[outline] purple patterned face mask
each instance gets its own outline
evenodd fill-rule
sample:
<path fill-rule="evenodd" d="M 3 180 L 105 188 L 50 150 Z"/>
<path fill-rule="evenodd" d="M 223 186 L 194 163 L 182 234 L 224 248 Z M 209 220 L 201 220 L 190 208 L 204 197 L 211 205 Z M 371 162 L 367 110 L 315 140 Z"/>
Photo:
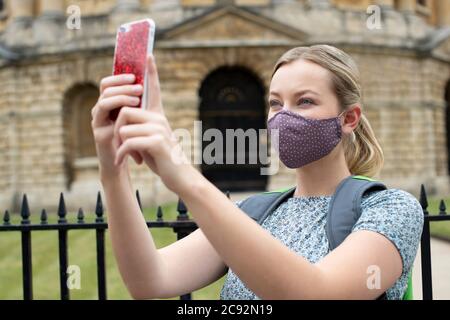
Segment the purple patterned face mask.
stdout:
<path fill-rule="evenodd" d="M 269 133 L 273 130 L 278 129 L 279 137 L 278 141 L 273 141 L 275 149 L 279 152 L 280 160 L 289 168 L 298 168 L 320 159 L 330 153 L 340 141 L 342 136 L 342 130 L 339 118 L 342 114 L 336 117 L 324 119 L 312 119 L 306 118 L 294 112 L 286 110 L 281 110 L 272 117 L 268 122 L 268 127 Z"/>

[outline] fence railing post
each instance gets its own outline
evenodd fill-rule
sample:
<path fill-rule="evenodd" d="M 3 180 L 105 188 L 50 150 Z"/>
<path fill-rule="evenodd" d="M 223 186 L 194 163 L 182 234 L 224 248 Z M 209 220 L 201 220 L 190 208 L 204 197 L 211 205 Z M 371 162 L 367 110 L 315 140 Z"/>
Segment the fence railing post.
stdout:
<path fill-rule="evenodd" d="M 187 209 L 184 203 L 181 199 L 178 200 L 177 209 L 178 214 L 177 217 L 177 221 L 185 221 L 189 220 L 188 214 L 187 213 Z M 176 227 L 178 228 L 174 228 L 174 232 L 176 232 L 177 236 L 177 241 L 182 239 L 188 235 L 192 232 L 192 230 L 180 227 Z M 180 296 L 180 300 L 191 300 L 192 298 L 191 292 Z"/>
<path fill-rule="evenodd" d="M 106 300 L 107 298 L 106 276 L 105 253 L 105 230 L 101 227 L 96 227 L 96 238 L 97 260 L 97 268 L 98 288 L 98 292 L 99 300 Z M 95 214 L 96 214 L 96 223 L 103 223 L 104 219 L 103 217 L 104 213 L 102 201 L 100 192 L 98 192 L 97 199 Z"/>
<path fill-rule="evenodd" d="M 45 225 L 48 224 L 47 218 L 48 219 L 46 210 L 44 208 L 41 212 L 40 219 L 40 223 L 41 225 Z"/>
<path fill-rule="evenodd" d="M 3 225 L 5 226 L 9 226 L 10 224 L 10 215 L 8 210 L 5 210 L 5 212 L 3 218 Z"/>
<path fill-rule="evenodd" d="M 429 214 L 427 210 L 428 206 L 427 196 L 424 185 L 422 183 L 421 187 L 420 198 L 420 203 L 422 207 L 424 216 L 424 223 L 423 230 L 421 238 L 421 259 L 422 281 L 422 288 L 423 300 L 432 300 L 433 295 L 432 288 L 432 277 L 431 260 L 430 237 L 430 227 Z"/>
<path fill-rule="evenodd" d="M 31 234 L 31 230 L 22 229 L 21 232 L 22 259 L 22 266 L 23 288 L 23 294 L 24 300 L 33 300 L 33 291 L 32 268 L 32 255 Z M 30 218 L 30 211 L 26 194 L 23 197 L 21 212 L 21 225 L 29 225 L 30 223 L 29 216 Z"/>
<path fill-rule="evenodd" d="M 158 222 L 162 222 L 164 221 L 163 218 L 163 213 L 162 208 L 163 207 L 159 206 L 157 208 L 156 218 L 157 217 L 156 221 Z"/>
<path fill-rule="evenodd" d="M 69 300 L 70 296 L 69 289 L 67 283 L 68 277 L 67 273 L 68 267 L 68 250 L 67 235 L 68 231 L 64 228 L 60 228 L 58 231 L 58 236 L 59 244 L 58 242 L 59 254 L 59 262 L 60 284 L 60 288 L 61 300 Z M 65 203 L 63 193 L 61 193 L 59 202 L 58 211 L 57 213 L 59 218 L 58 220 L 58 224 L 66 224 L 67 222 L 66 216 L 67 212 Z"/>

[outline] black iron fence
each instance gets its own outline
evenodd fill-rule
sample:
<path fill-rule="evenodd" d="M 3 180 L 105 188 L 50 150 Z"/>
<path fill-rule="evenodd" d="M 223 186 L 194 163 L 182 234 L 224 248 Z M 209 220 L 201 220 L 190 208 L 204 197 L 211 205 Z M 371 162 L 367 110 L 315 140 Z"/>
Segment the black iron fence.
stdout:
<path fill-rule="evenodd" d="M 106 272 L 105 257 L 105 230 L 109 227 L 104 219 L 104 210 L 101 196 L 99 191 L 97 198 L 95 213 L 96 217 L 94 222 L 89 222 L 85 221 L 85 215 L 81 208 L 78 210 L 76 223 L 67 221 L 67 212 L 63 194 L 61 192 L 57 212 L 58 218 L 56 223 L 48 223 L 47 218 L 47 213 L 45 209 L 41 210 L 40 222 L 35 224 L 30 223 L 30 210 L 26 194 L 23 196 L 21 208 L 20 212 L 21 220 L 19 224 L 12 224 L 11 221 L 10 213 L 6 210 L 3 219 L 3 224 L 0 224 L 0 232 L 21 232 L 22 266 L 23 292 L 23 300 L 33 300 L 32 250 L 32 232 L 39 231 L 58 231 L 59 267 L 60 293 L 61 300 L 70 300 L 70 291 L 67 284 L 68 276 L 68 232 L 71 230 L 92 230 L 96 232 L 97 283 L 99 300 L 107 300 L 107 294 Z M 195 222 L 189 218 L 187 209 L 180 199 L 177 206 L 178 215 L 175 221 L 164 221 L 162 208 L 158 205 L 157 212 L 157 217 L 156 221 L 147 221 L 148 228 L 170 228 L 176 233 L 178 241 L 198 228 Z M 179 297 L 183 300 L 191 300 L 191 293 Z M 138 190 L 136 192 L 137 201 L 142 212 L 142 207 Z"/>
<path fill-rule="evenodd" d="M 59 264 L 60 295 L 62 300 L 70 300 L 70 292 L 67 285 L 68 275 L 68 231 L 73 230 L 92 230 L 96 232 L 97 276 L 98 298 L 102 300 L 107 300 L 107 291 L 105 257 L 105 230 L 109 227 L 104 219 L 104 210 L 101 196 L 99 191 L 97 198 L 95 213 L 96 217 L 94 222 L 86 222 L 83 210 L 79 209 L 76 222 L 68 222 L 67 217 L 67 212 L 63 194 L 61 193 L 57 212 L 58 218 L 56 223 L 48 223 L 46 210 L 42 209 L 39 223 L 34 224 L 30 223 L 30 211 L 27 196 L 23 195 L 21 210 L 20 209 L 21 220 L 19 224 L 11 224 L 9 211 L 5 211 L 2 225 L 0 222 L 0 232 L 21 232 L 23 295 L 24 300 L 33 300 L 32 251 L 32 232 L 49 230 L 58 232 Z M 424 300 L 432 300 L 433 296 L 432 289 L 432 273 L 430 239 L 430 222 L 450 221 L 450 216 L 446 211 L 446 206 L 444 200 L 440 201 L 438 214 L 430 215 L 428 211 L 428 202 L 425 188 L 422 184 L 419 200 L 423 210 L 424 218 L 424 226 L 421 241 L 422 292 Z M 152 228 L 169 228 L 175 232 L 178 241 L 198 228 L 195 222 L 189 218 L 187 209 L 180 199 L 177 206 L 178 215 L 175 221 L 164 221 L 162 208 L 158 206 L 156 221 L 147 221 L 147 227 Z M 180 300 L 191 300 L 191 293 L 180 296 Z M 142 212 L 142 207 L 138 190 L 136 193 L 137 200 Z"/>

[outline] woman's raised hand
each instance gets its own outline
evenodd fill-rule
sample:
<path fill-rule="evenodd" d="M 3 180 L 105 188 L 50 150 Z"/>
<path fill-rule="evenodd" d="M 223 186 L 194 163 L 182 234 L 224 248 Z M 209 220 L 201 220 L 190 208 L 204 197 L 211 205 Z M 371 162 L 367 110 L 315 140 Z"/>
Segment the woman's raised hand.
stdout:
<path fill-rule="evenodd" d="M 115 165 L 114 161 L 120 142 L 118 138 L 114 136 L 114 123 L 109 117 L 110 112 L 114 109 L 126 106 L 138 106 L 140 102 L 139 96 L 142 95 L 143 89 L 141 85 L 133 85 L 136 77 L 132 74 L 121 74 L 123 75 L 110 76 L 103 79 L 100 84 L 100 96 L 96 104 L 91 110 L 92 120 L 91 124 L 94 136 L 97 154 L 99 159 L 101 175 L 111 176 L 117 174 L 126 169 L 126 164 Z M 138 153 L 134 152 L 131 155 L 138 164 L 142 163 L 143 159 Z"/>
<path fill-rule="evenodd" d="M 160 86 L 155 60 L 153 56 L 148 56 L 148 98 L 146 110 L 142 109 L 127 107 L 121 109 L 117 120 L 114 126 L 114 135 L 119 143 L 119 146 L 116 153 L 114 166 L 118 167 L 122 166 L 127 155 L 139 154 L 150 168 L 150 169 L 160 176 L 162 180 L 169 189 L 175 192 L 183 186 L 184 182 L 188 179 L 190 170 L 194 169 L 188 162 L 183 152 L 180 144 L 175 137 L 168 121 L 164 113 L 161 97 Z"/>

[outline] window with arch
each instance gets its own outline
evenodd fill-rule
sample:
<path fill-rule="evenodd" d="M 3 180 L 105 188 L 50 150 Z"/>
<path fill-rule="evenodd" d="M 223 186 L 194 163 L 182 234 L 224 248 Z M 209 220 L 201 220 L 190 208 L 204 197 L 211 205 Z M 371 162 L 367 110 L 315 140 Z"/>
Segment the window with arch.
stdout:
<path fill-rule="evenodd" d="M 97 163 L 95 146 L 91 124 L 91 111 L 99 96 L 99 90 L 96 85 L 88 83 L 78 84 L 67 91 L 64 98 L 63 107 L 64 139 L 65 153 L 65 163 L 67 182 L 67 188 L 70 189 L 71 184 L 76 178 L 77 171 L 92 168 L 96 168 Z"/>

